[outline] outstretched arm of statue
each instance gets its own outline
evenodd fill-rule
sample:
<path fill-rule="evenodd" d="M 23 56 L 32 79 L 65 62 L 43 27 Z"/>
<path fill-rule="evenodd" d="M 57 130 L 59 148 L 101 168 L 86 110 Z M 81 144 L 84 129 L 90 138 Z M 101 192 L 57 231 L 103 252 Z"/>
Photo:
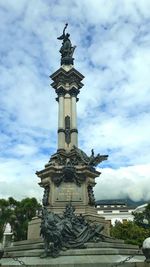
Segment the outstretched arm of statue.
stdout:
<path fill-rule="evenodd" d="M 56 38 L 59 40 L 63 40 L 65 37 L 65 31 L 68 25 L 68 23 L 66 23 L 64 29 L 63 30 L 63 34 L 59 37 Z"/>
<path fill-rule="evenodd" d="M 65 37 L 65 31 L 68 25 L 68 23 L 66 23 L 64 28 L 63 30 L 63 34 Z"/>

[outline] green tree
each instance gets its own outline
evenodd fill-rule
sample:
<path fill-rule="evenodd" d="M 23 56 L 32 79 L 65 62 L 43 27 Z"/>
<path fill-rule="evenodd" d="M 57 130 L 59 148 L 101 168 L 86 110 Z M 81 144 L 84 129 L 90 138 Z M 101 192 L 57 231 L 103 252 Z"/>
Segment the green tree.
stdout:
<path fill-rule="evenodd" d="M 128 243 L 137 245 L 141 246 L 145 238 L 146 238 L 150 236 L 150 204 L 148 204 L 144 211 L 139 213 L 133 213 L 134 217 L 134 221 L 127 221 L 122 223 L 118 221 L 116 222 L 114 226 L 111 227 L 111 236 L 115 237 L 116 238 L 125 240 L 125 243 Z M 147 223 L 145 223 L 145 220 L 147 220 Z"/>
<path fill-rule="evenodd" d="M 14 235 L 15 240 L 23 240 L 27 238 L 27 233 L 28 223 L 36 214 L 36 210 L 41 206 L 37 201 L 35 198 L 26 198 L 20 201 L 18 201 L 11 197 L 9 197 L 8 200 L 2 199 L 0 199 L 0 226 L 0 239 L 2 239 L 3 234 L 6 223 L 8 223 L 9 222 L 12 228 Z"/>
<path fill-rule="evenodd" d="M 126 242 L 125 243 L 133 244 L 141 246 L 145 238 L 147 238 L 150 234 L 150 233 L 149 229 L 146 229 L 140 226 L 138 226 L 135 222 L 129 221 L 125 221 L 127 222 L 116 222 L 115 226 L 112 226 L 111 229 L 111 236 L 112 236 L 118 239 L 122 239 Z"/>

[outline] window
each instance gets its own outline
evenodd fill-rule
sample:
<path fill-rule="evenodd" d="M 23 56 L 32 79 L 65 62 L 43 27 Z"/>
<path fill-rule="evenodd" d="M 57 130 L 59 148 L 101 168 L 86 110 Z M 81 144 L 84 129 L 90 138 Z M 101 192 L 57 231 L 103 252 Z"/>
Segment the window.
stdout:
<path fill-rule="evenodd" d="M 128 210 L 120 210 L 120 212 L 128 212 Z"/>
<path fill-rule="evenodd" d="M 112 213 L 112 211 L 110 210 L 106 210 L 108 211 L 104 211 L 104 213 Z"/>

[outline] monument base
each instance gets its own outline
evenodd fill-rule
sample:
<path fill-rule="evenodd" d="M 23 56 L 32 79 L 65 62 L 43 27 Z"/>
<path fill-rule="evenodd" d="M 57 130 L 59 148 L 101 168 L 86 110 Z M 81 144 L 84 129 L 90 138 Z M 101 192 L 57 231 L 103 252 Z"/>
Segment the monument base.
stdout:
<path fill-rule="evenodd" d="M 1 261 L 2 265 L 9 265 L 7 266 L 16 265 L 20 266 L 18 262 L 13 260 L 13 257 L 18 259 L 25 263 L 25 265 L 31 266 L 35 265 L 39 266 L 48 265 L 52 267 L 56 266 L 65 267 L 83 267 L 87 266 L 92 267 L 111 267 L 117 263 L 119 267 L 119 262 L 124 261 L 127 257 L 131 256 L 130 262 L 123 263 L 125 267 L 150 267 L 150 264 L 144 262 L 145 258 L 143 255 L 141 250 L 139 251 L 138 247 L 133 245 L 125 244 L 123 240 L 113 240 L 111 239 L 107 242 L 90 243 L 86 243 L 86 249 L 69 249 L 65 251 L 61 251 L 59 258 L 53 258 L 49 257 L 42 259 L 40 257 L 44 250 L 44 245 L 41 239 L 36 240 L 30 240 L 14 242 L 14 246 L 6 248 L 5 252 L 4 257 Z"/>

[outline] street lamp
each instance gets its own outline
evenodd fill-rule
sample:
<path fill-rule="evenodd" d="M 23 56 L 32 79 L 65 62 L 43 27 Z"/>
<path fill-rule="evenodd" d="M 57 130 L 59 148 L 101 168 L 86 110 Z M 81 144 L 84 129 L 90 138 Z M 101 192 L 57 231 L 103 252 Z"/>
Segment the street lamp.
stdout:
<path fill-rule="evenodd" d="M 142 249 L 143 253 L 146 258 L 145 262 L 150 263 L 150 237 L 149 237 L 145 239 L 143 243 Z"/>

